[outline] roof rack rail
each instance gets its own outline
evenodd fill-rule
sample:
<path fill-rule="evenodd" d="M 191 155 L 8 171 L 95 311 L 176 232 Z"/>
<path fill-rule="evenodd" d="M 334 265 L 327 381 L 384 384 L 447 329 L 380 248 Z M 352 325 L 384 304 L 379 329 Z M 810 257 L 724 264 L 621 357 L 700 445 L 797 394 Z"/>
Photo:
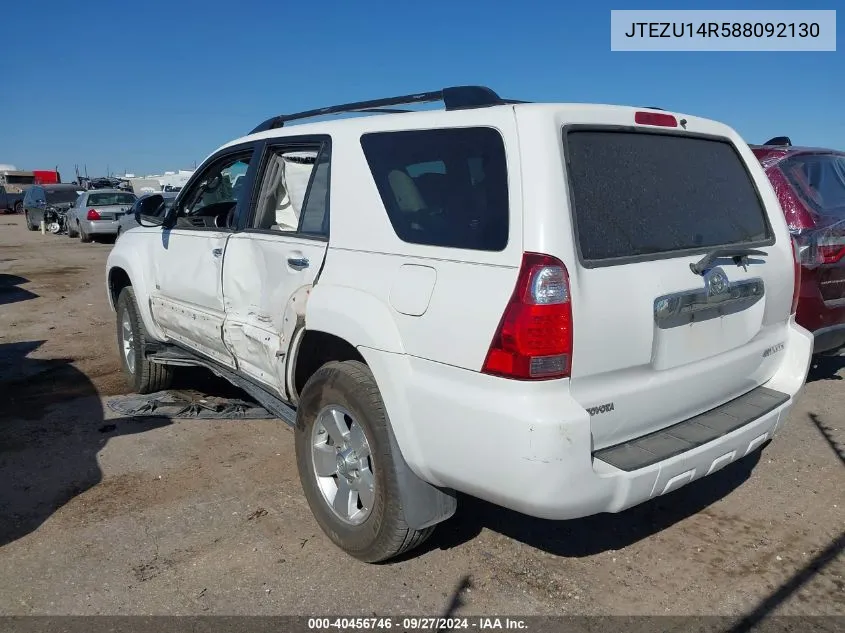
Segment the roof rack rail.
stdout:
<path fill-rule="evenodd" d="M 765 142 L 764 145 L 769 146 L 785 146 L 789 147 L 793 145 L 790 138 L 786 136 L 778 136 L 780 137 L 775 137 Z"/>
<path fill-rule="evenodd" d="M 337 105 L 320 108 L 296 113 L 279 115 L 266 120 L 252 130 L 251 134 L 282 127 L 286 122 L 332 114 L 360 112 L 377 113 L 388 113 L 409 112 L 413 110 L 386 109 L 391 106 L 443 101 L 446 110 L 456 110 L 526 102 L 502 99 L 496 92 L 485 86 L 452 86 L 441 90 Z"/>

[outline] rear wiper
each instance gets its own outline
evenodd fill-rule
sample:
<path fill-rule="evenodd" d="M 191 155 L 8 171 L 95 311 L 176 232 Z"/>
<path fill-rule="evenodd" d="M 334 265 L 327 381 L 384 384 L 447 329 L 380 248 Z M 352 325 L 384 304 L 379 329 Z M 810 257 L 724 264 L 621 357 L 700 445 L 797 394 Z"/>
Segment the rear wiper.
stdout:
<path fill-rule="evenodd" d="M 759 250 L 738 248 L 726 248 L 722 249 L 717 249 L 709 253 L 696 263 L 691 263 L 690 267 L 693 273 L 700 275 L 704 273 L 712 264 L 716 259 L 731 257 L 736 265 L 746 266 L 748 262 L 748 257 L 752 255 L 759 255 L 766 256 L 767 253 Z"/>

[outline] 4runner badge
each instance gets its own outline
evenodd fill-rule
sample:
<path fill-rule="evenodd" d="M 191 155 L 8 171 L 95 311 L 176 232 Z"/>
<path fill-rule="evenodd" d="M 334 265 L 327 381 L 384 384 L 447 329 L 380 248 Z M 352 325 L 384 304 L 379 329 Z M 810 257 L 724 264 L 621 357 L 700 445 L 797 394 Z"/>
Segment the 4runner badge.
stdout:
<path fill-rule="evenodd" d="M 610 402 L 605 404 L 594 407 L 586 408 L 587 411 L 591 416 L 606 413 L 614 410 L 614 403 Z"/>
<path fill-rule="evenodd" d="M 783 350 L 784 348 L 784 343 L 779 343 L 766 349 L 762 354 L 763 358 L 765 358 Z"/>

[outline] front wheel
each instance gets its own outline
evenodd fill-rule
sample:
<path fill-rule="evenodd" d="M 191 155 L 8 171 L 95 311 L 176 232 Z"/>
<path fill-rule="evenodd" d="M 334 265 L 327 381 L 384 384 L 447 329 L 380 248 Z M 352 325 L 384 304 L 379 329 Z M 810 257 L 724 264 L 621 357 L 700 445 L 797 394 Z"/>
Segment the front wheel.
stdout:
<path fill-rule="evenodd" d="M 17 214 L 21 213 L 22 209 L 22 202 L 16 202 L 14 206 L 14 213 Z"/>
<path fill-rule="evenodd" d="M 135 393 L 146 394 L 167 389 L 171 386 L 173 379 L 173 367 L 154 363 L 147 360 L 144 353 L 146 345 L 146 337 L 132 286 L 127 286 L 120 293 L 117 304 L 117 341 L 123 370 L 130 388 Z"/>
<path fill-rule="evenodd" d="M 434 527 L 416 531 L 406 524 L 392 455 L 387 415 L 377 386 L 368 366 L 356 361 L 327 363 L 310 378 L 303 389 L 297 411 L 295 448 L 299 475 L 306 499 L 319 526 L 337 546 L 355 558 L 372 563 L 384 561 L 416 547 L 429 537 Z"/>
<path fill-rule="evenodd" d="M 30 220 L 30 218 L 28 212 L 29 211 L 25 212 L 25 218 L 26 226 L 29 231 L 34 231 L 38 230 L 38 227 L 33 225 Z"/>

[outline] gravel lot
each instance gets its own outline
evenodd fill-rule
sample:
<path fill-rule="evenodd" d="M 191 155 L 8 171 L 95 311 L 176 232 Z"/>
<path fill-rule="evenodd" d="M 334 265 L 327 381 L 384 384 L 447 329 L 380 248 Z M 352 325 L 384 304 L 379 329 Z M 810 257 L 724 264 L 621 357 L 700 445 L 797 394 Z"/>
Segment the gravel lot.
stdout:
<path fill-rule="evenodd" d="M 297 479 L 291 431 L 279 421 L 219 421 L 118 418 L 103 403 L 109 396 L 125 392 L 116 352 L 114 319 L 105 300 L 104 264 L 111 246 L 25 231 L 22 216 L 0 216 L 0 494 L 0 614 L 439 614 L 459 594 L 459 614 L 705 614 L 776 613 L 845 615 L 845 455 L 845 359 L 827 359 L 814 370 L 788 425 L 769 447 L 708 478 L 628 512 L 568 522 L 538 521 L 470 499 L 462 499 L 458 512 L 415 557 L 378 567 L 362 564 L 336 551 L 311 518 Z M 198 371 L 189 378 L 214 395 L 233 391 Z"/>

